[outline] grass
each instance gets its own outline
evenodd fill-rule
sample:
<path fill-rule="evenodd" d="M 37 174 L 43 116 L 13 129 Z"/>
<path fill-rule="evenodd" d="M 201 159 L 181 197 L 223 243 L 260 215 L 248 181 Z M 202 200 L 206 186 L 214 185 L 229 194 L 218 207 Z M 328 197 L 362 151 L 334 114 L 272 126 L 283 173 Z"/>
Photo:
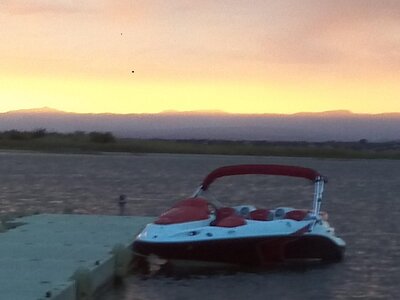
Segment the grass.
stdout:
<path fill-rule="evenodd" d="M 363 140 L 356 142 L 324 142 L 320 143 L 300 142 L 241 141 L 207 140 L 171 140 L 149 139 L 122 139 L 116 138 L 109 133 L 90 133 L 78 132 L 69 134 L 51 133 L 41 130 L 42 131 L 27 132 L 9 131 L 0 133 L 0 149 L 7 150 L 21 150 L 63 153 L 90 153 L 113 152 L 140 153 L 163 153 L 196 154 L 244 155 L 305 157 L 363 159 L 400 159 L 400 142 L 373 143 Z"/>

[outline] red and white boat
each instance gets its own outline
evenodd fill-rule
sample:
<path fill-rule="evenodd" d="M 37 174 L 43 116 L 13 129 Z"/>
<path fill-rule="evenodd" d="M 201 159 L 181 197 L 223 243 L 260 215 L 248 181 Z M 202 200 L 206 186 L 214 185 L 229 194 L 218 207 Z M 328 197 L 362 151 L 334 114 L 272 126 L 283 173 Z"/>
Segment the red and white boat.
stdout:
<path fill-rule="evenodd" d="M 227 263 L 253 265 L 259 265 L 296 260 L 312 260 L 335 261 L 342 259 L 345 248 L 345 242 L 334 234 L 334 229 L 327 223 L 327 214 L 320 211 L 325 179 L 321 174 L 314 170 L 302 167 L 282 165 L 234 165 L 219 168 L 210 173 L 203 181 L 192 197 L 181 201 L 165 212 L 152 223 L 148 224 L 137 237 L 133 245 L 135 253 L 145 257 L 158 257 L 164 260 L 188 260 Z M 312 208 L 310 210 L 287 207 L 280 207 L 272 209 L 260 208 L 250 205 L 242 205 L 231 207 L 224 207 L 218 206 L 202 197 L 203 192 L 207 191 L 212 183 L 221 176 L 254 174 L 288 176 L 305 178 L 314 182 L 314 192 Z"/>

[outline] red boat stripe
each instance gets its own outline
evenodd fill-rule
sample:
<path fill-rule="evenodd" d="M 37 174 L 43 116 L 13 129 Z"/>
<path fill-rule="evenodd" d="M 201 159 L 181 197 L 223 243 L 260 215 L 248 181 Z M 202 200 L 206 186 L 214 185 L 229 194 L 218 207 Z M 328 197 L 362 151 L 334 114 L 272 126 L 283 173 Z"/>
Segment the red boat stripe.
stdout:
<path fill-rule="evenodd" d="M 307 225 L 303 227 L 291 234 L 293 236 L 300 236 L 310 231 L 310 226 L 311 228 L 312 223 L 311 223 L 307 224 Z"/>

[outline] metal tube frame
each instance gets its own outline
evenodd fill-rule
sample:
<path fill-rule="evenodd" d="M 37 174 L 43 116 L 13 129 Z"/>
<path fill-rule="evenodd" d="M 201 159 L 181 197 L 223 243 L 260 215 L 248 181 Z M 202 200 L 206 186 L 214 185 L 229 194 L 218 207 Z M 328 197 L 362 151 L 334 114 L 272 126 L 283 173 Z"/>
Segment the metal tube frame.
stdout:
<path fill-rule="evenodd" d="M 200 196 L 200 195 L 203 191 L 203 187 L 202 185 L 198 187 L 195 191 L 192 196 L 194 198 Z"/>
<path fill-rule="evenodd" d="M 314 187 L 313 206 L 312 210 L 312 214 L 317 220 L 319 217 L 322 200 L 322 196 L 324 189 L 324 181 L 325 181 L 323 177 L 317 177 L 315 181 Z M 203 191 L 202 186 L 199 186 L 193 194 L 192 197 L 198 197 Z"/>
<path fill-rule="evenodd" d="M 320 213 L 320 209 L 322 201 L 322 196 L 324 188 L 324 180 L 322 177 L 318 177 L 315 181 L 314 189 L 313 208 L 313 215 L 314 217 L 318 217 Z"/>

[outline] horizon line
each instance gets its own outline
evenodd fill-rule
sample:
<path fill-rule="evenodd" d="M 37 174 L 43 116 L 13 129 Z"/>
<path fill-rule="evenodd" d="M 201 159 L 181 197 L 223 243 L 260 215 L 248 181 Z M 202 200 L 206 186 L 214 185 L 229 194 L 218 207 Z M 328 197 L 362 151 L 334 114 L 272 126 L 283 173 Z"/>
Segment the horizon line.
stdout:
<path fill-rule="evenodd" d="M 314 115 L 312 114 L 351 115 L 379 115 L 396 114 L 400 114 L 400 111 L 384 112 L 370 113 L 356 112 L 346 109 L 340 109 L 317 111 L 314 112 L 310 111 L 302 111 L 290 113 L 273 112 L 251 113 L 230 112 L 222 110 L 205 109 L 195 110 L 177 110 L 173 109 L 169 110 L 165 110 L 157 112 L 129 112 L 125 113 L 111 112 L 79 112 L 63 110 L 47 106 L 37 107 L 16 109 L 7 111 L 0 111 L 0 114 L 25 113 L 55 113 L 78 114 L 84 115 L 85 114 L 98 115 L 102 115 L 106 114 L 110 115 L 149 115 L 188 114 L 211 115 L 241 115 L 246 116 L 253 115 L 255 116 L 272 115 L 291 116 L 296 115 L 307 114 Z"/>

